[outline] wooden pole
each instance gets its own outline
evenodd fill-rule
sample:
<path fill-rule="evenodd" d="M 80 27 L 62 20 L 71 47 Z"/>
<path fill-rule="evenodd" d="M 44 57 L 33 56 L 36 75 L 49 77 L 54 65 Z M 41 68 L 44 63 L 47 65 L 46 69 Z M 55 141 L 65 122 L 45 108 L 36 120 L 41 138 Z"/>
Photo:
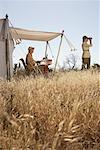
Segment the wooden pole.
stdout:
<path fill-rule="evenodd" d="M 48 46 L 48 42 L 47 40 L 46 45 L 45 56 L 46 59 L 47 57 L 47 50 Z"/>
<path fill-rule="evenodd" d="M 62 43 L 62 39 L 64 31 L 63 29 L 61 36 L 61 39 L 59 47 L 57 56 L 54 69 L 54 73 L 56 71 L 57 63 L 58 63 L 58 59 L 60 52 L 61 45 Z"/>
<path fill-rule="evenodd" d="M 8 19 L 8 15 L 6 13 L 5 24 L 5 44 L 6 58 L 6 64 L 7 76 L 7 80 L 10 80 L 10 76 L 11 78 L 10 73 L 10 66 L 9 53 L 9 42 L 8 37 L 9 39 L 8 34 L 8 26 L 9 28 Z"/>

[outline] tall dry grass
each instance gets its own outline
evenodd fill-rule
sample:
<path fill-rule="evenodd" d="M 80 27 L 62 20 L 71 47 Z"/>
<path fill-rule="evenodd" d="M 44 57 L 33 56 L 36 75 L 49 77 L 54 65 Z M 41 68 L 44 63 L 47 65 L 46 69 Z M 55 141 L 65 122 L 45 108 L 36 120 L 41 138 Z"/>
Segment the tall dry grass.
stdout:
<path fill-rule="evenodd" d="M 73 72 L 58 73 L 52 77 L 48 78 L 39 77 L 37 78 L 28 77 L 20 79 L 14 79 L 10 82 L 0 80 L 0 146 L 1 150 L 100 150 L 100 109 L 99 72 L 82 71 L 78 72 L 72 71 Z"/>

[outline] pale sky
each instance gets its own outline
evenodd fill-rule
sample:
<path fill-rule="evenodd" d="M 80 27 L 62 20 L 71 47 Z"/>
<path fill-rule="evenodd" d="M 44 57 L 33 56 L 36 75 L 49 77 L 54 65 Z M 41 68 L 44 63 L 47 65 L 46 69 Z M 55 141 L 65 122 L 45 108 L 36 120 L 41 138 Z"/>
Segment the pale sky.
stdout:
<path fill-rule="evenodd" d="M 70 40 L 77 50 L 77 51 L 73 52 L 76 56 L 77 54 L 78 63 L 81 63 L 81 59 L 82 51 L 81 46 L 82 42 L 82 38 L 85 34 L 86 35 L 93 38 L 93 46 L 90 50 L 91 54 L 91 63 L 99 63 L 100 65 L 100 43 L 99 45 L 100 32 L 99 28 L 100 24 L 100 11 L 99 13 L 100 5 L 100 1 L 98 0 L 61 0 L 57 1 L 50 0 L 52 1 L 47 1 L 39 0 L 41 1 L 27 0 L 0 0 L 0 18 L 4 18 L 7 12 L 10 21 L 14 27 L 23 28 L 38 31 L 63 32 L 61 31 L 64 30 L 67 37 Z M 14 63 L 17 62 L 22 56 L 25 60 L 25 55 L 27 54 L 27 50 L 28 46 L 33 46 L 37 49 L 36 50 L 33 56 L 37 60 L 41 59 L 44 55 L 45 47 L 45 42 L 29 41 L 23 41 L 22 43 L 15 48 L 13 56 Z M 62 46 L 61 48 L 59 60 L 59 64 L 63 64 L 63 63 L 68 55 L 70 55 L 69 47 L 65 40 L 63 40 Z M 49 49 L 48 55 L 51 55 L 50 57 L 54 56 L 55 60 L 56 59 L 57 51 L 59 46 L 60 38 L 55 39 L 50 42 L 51 45 L 52 55 L 51 54 Z"/>

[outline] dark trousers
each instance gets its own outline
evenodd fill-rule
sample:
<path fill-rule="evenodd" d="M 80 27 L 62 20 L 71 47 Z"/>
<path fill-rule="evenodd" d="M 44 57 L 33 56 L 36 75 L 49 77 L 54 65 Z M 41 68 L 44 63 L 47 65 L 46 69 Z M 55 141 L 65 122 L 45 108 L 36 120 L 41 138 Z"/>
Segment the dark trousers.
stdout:
<path fill-rule="evenodd" d="M 90 58 L 82 58 L 82 69 L 86 69 L 84 68 L 89 69 L 90 67 Z"/>

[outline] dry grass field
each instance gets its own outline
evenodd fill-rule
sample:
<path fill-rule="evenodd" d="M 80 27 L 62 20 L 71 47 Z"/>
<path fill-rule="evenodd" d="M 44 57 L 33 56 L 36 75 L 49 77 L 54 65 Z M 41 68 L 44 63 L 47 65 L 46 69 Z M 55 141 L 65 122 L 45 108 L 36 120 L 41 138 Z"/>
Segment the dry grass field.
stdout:
<path fill-rule="evenodd" d="M 37 77 L 39 78 L 27 77 L 18 79 L 18 78 L 14 79 L 10 82 L 0 80 L 0 150 L 100 150 L 100 99 L 99 72 L 83 71 L 72 71 L 70 72 L 60 73 L 60 72 L 49 78 Z"/>

